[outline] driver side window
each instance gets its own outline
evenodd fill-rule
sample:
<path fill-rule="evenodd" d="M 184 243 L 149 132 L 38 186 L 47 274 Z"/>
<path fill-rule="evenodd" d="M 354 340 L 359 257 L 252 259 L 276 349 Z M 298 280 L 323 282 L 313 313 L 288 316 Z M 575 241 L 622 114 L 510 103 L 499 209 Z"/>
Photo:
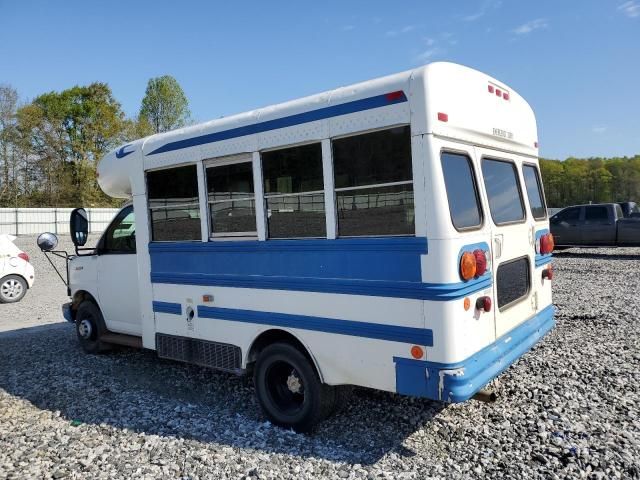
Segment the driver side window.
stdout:
<path fill-rule="evenodd" d="M 102 253 L 136 254 L 135 233 L 135 215 L 133 211 L 133 207 L 129 206 L 121 211 L 111 223 L 105 232 L 103 244 Z"/>

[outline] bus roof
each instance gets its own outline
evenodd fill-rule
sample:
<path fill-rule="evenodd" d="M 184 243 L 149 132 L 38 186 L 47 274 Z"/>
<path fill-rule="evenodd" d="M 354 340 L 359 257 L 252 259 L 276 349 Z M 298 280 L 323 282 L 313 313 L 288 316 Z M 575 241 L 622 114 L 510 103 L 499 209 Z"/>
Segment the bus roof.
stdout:
<path fill-rule="evenodd" d="M 100 187 L 110 196 L 125 197 L 131 195 L 130 177 L 133 158 L 123 159 L 136 151 L 141 154 L 133 157 L 142 158 L 144 170 L 202 159 L 255 151 L 325 138 L 398 124 L 411 124 L 412 135 L 431 134 L 459 141 L 537 156 L 537 127 L 532 109 L 520 95 L 502 82 L 471 68 L 449 62 L 436 62 L 419 68 L 339 88 L 302 98 L 210 121 L 145 138 L 120 147 L 104 157 L 98 168 Z M 384 106 L 394 107 L 382 110 Z"/>

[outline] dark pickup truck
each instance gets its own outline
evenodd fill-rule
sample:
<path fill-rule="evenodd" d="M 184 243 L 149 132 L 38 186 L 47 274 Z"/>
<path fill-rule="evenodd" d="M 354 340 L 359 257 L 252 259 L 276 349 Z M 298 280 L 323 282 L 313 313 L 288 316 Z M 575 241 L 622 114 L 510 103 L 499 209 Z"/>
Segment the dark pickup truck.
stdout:
<path fill-rule="evenodd" d="M 562 247 L 575 246 L 640 246 L 640 219 L 634 215 L 630 218 L 624 218 L 623 211 L 620 205 L 616 203 L 608 203 L 606 204 L 595 204 L 571 206 L 560 211 L 550 218 L 550 228 L 556 246 Z"/>

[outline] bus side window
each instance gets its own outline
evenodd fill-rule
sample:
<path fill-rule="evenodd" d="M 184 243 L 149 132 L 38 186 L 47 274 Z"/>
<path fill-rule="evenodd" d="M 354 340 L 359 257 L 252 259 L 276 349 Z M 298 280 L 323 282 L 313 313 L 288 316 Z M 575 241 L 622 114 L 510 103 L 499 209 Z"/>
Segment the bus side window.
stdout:
<path fill-rule="evenodd" d="M 523 167 L 523 176 L 525 181 L 525 185 L 530 206 L 534 219 L 538 220 L 542 220 L 546 218 L 546 206 L 545 206 L 539 174 L 537 169 L 534 165 L 524 164 Z"/>
<path fill-rule="evenodd" d="M 146 172 L 147 181 L 148 203 L 150 212 L 151 234 L 152 241 L 172 241 L 201 240 L 201 229 L 197 177 L 197 170 L 195 165 L 189 165 L 180 167 Z"/>
<path fill-rule="evenodd" d="M 415 235 L 415 220 L 410 131 L 409 125 L 385 130 L 332 140 L 335 186 L 339 236 Z"/>
<path fill-rule="evenodd" d="M 457 230 L 475 229 L 481 226 L 482 222 L 482 214 L 476 185 L 475 176 L 472 169 L 470 158 L 466 155 L 447 152 L 443 152 L 441 156 L 441 160 L 444 179 L 448 200 L 451 219 L 454 226 Z"/>
<path fill-rule="evenodd" d="M 326 237 L 326 227 L 321 143 L 312 144 L 269 151 L 261 153 L 268 234 L 269 238 L 285 238 Z"/>
<path fill-rule="evenodd" d="M 224 165 L 207 167 L 206 172 L 211 233 L 212 237 L 256 237 L 257 235 L 254 188 L 252 162 L 245 161 Z"/>

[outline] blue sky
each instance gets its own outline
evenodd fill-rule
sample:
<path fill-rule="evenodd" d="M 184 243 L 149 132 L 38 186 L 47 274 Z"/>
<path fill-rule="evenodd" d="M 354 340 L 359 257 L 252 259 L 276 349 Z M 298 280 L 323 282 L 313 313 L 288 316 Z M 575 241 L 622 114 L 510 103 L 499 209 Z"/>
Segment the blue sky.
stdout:
<path fill-rule="evenodd" d="M 0 82 L 15 86 L 24 100 L 45 92 L 98 81 L 108 82 L 127 114 L 136 115 L 149 77 L 170 74 L 177 78 L 188 96 L 194 120 L 204 121 L 403 70 L 432 61 L 447 60 L 477 68 L 509 84 L 529 101 L 537 115 L 542 157 L 640 155 L 640 0 L 517 1 L 513 0 L 459 1 L 274 1 L 198 2 L 186 1 L 34 1 L 0 0 Z"/>

